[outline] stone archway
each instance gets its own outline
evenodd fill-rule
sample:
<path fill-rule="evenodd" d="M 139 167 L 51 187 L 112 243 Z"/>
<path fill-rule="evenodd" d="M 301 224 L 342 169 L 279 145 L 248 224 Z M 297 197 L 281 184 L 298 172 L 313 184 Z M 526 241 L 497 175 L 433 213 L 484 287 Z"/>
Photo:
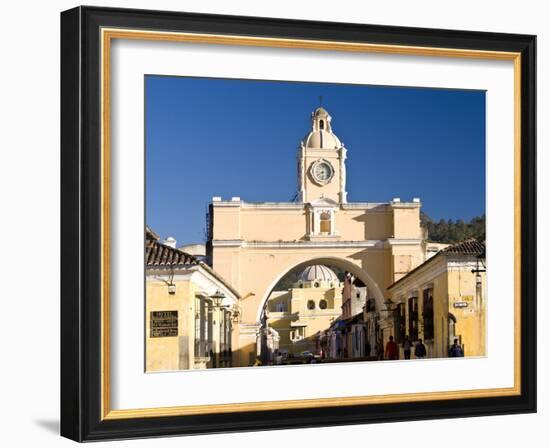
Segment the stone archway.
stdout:
<path fill-rule="evenodd" d="M 285 268 L 280 275 L 275 278 L 264 292 L 258 305 L 258 309 L 256 315 L 256 322 L 261 325 L 262 314 L 266 303 L 274 288 L 280 280 L 294 269 L 314 264 L 329 265 L 337 266 L 343 270 L 348 271 L 365 284 L 375 300 L 377 310 L 384 310 L 384 297 L 380 288 L 371 276 L 358 265 L 346 259 L 337 257 L 313 257 L 311 259 L 290 265 Z"/>

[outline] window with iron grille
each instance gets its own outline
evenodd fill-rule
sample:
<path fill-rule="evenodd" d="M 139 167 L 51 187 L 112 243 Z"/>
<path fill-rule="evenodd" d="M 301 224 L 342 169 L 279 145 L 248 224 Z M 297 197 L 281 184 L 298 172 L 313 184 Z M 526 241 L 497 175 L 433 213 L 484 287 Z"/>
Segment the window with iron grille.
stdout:
<path fill-rule="evenodd" d="M 404 343 L 406 332 L 406 320 L 405 307 L 405 303 L 399 303 L 397 309 L 397 343 L 400 344 Z"/>
<path fill-rule="evenodd" d="M 206 356 L 206 342 L 207 320 L 207 315 L 206 304 L 204 298 L 196 296 L 195 301 L 195 357 L 201 358 Z"/>
<path fill-rule="evenodd" d="M 408 324 L 409 338 L 412 342 L 418 340 L 418 297 L 412 297 L 408 299 Z"/>
<path fill-rule="evenodd" d="M 433 290 L 430 288 L 423 291 L 423 313 L 424 339 L 428 340 L 432 340 L 434 337 L 434 321 L 433 298 Z"/>
<path fill-rule="evenodd" d="M 220 359 L 221 367 L 227 367 L 231 366 L 231 312 L 227 310 L 223 310 L 221 314 L 220 332 L 219 355 Z"/>
<path fill-rule="evenodd" d="M 213 306 L 211 302 L 207 301 L 205 305 L 207 310 L 207 320 L 206 343 L 206 356 L 209 356 L 213 354 Z"/>

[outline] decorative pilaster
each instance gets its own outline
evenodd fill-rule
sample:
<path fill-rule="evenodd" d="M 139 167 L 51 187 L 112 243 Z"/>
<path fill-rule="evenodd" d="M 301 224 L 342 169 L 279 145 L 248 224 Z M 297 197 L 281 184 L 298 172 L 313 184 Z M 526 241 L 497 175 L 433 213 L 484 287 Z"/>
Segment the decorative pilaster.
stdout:
<path fill-rule="evenodd" d="M 315 210 L 314 208 L 313 213 L 313 234 L 316 234 L 320 232 L 320 215 L 319 210 Z"/>
<path fill-rule="evenodd" d="M 347 203 L 346 180 L 346 168 L 345 161 L 347 157 L 347 152 L 346 147 L 342 146 L 339 151 L 340 176 L 339 193 L 340 198 L 340 203 L 344 204 Z"/>
<path fill-rule="evenodd" d="M 298 193 L 298 202 L 306 202 L 305 191 L 305 181 L 306 183 L 305 174 L 305 150 L 303 144 L 302 144 L 299 150 L 298 161 L 298 184 L 299 188 Z"/>

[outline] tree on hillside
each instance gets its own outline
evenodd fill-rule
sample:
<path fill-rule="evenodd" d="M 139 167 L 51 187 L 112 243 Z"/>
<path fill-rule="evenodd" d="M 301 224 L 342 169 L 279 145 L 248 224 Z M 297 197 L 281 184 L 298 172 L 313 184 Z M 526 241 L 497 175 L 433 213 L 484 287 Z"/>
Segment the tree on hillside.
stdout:
<path fill-rule="evenodd" d="M 483 240 L 485 240 L 485 214 L 473 218 L 467 223 L 461 219 L 454 221 L 451 219 L 447 220 L 441 219 L 436 223 L 426 214 L 421 211 L 421 224 L 427 231 L 427 238 L 433 242 L 453 243 L 473 238 Z"/>

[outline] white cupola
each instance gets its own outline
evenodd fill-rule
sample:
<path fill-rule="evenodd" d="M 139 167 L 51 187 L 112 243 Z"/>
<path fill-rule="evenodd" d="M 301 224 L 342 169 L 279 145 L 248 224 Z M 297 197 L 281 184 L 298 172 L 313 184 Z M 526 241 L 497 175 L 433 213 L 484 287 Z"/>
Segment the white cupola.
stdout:
<path fill-rule="evenodd" d="M 337 149 L 343 146 L 338 137 L 332 132 L 331 122 L 332 118 L 329 114 L 323 107 L 318 107 L 312 114 L 312 128 L 311 130 L 302 141 L 303 146 L 307 148 L 324 149 Z"/>

